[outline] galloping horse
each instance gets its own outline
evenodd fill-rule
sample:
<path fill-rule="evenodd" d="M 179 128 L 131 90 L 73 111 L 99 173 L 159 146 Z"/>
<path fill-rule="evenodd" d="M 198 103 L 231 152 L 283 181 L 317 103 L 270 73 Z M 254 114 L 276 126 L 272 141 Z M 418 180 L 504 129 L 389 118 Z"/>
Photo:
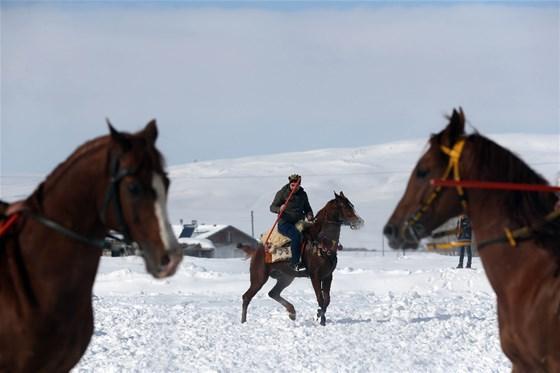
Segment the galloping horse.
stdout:
<path fill-rule="evenodd" d="M 154 145 L 157 135 L 156 123 L 152 120 L 143 130 L 135 134 L 119 133 L 109 124 L 110 134 L 87 142 L 81 146 L 52 172 L 26 200 L 9 206 L 2 204 L 1 214 L 16 218 L 14 223 L 0 239 L 0 372 L 67 372 L 78 362 L 88 346 L 93 330 L 92 289 L 100 259 L 105 234 L 110 230 L 118 231 L 128 240 L 136 242 L 142 252 L 148 272 L 156 278 L 163 278 L 174 274 L 182 258 L 179 246 L 169 224 L 166 209 L 166 197 L 169 181 L 164 171 L 162 156 Z"/>
<path fill-rule="evenodd" d="M 472 189 L 466 190 L 458 186 L 456 190 L 431 187 L 430 179 L 435 178 L 447 179 L 451 174 L 456 181 L 463 179 L 491 182 L 502 181 L 531 184 L 548 184 L 545 180 L 513 153 L 479 134 L 465 135 L 465 119 L 462 109 L 454 110 L 447 127 L 439 133 L 431 136 L 428 149 L 420 159 L 412 172 L 405 193 L 383 230 L 393 249 L 417 248 L 420 240 L 450 218 L 459 215 L 463 210 L 471 218 L 473 231 L 477 239 L 480 257 L 489 281 L 497 296 L 497 308 L 501 345 L 504 352 L 511 361 L 514 372 L 560 372 L 560 212 L 553 209 L 557 199 L 553 193 Z"/>
<path fill-rule="evenodd" d="M 317 317 L 321 320 L 321 325 L 325 325 L 326 321 L 325 313 L 330 302 L 330 289 L 332 281 L 332 274 L 337 264 L 337 252 L 339 244 L 340 229 L 342 225 L 349 225 L 352 230 L 362 228 L 364 222 L 355 212 L 354 207 L 341 191 L 339 195 L 335 193 L 335 198 L 331 200 L 317 213 L 315 221 L 303 231 L 305 247 L 302 253 L 302 259 L 306 265 L 309 273 L 319 306 Z M 283 290 L 290 285 L 298 274 L 290 268 L 287 262 L 265 263 L 265 254 L 264 247 L 261 243 L 256 249 L 245 245 L 238 246 L 251 256 L 250 273 L 251 287 L 243 294 L 242 317 L 241 323 L 246 322 L 247 309 L 251 300 L 267 281 L 270 276 L 278 281 L 268 295 L 285 307 L 289 314 L 290 319 L 295 320 L 296 314 L 294 306 L 280 295 Z"/>

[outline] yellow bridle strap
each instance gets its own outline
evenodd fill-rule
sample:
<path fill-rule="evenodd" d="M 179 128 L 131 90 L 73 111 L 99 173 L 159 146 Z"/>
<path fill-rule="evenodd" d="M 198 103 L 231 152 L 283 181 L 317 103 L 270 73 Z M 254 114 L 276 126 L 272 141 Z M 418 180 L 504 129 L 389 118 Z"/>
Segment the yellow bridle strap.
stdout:
<path fill-rule="evenodd" d="M 453 174 L 454 180 L 460 181 L 459 162 L 465 143 L 465 138 L 461 138 L 456 142 L 452 148 L 441 145 L 440 148 L 445 154 L 449 156 L 449 161 L 446 169 L 441 178 L 444 180 L 448 178 L 453 169 Z M 427 211 L 429 207 L 438 195 L 442 188 L 442 186 L 437 186 L 423 203 L 421 207 L 416 212 L 409 220 L 410 223 L 414 223 L 418 222 L 422 215 Z M 458 193 L 464 210 L 466 211 L 467 207 L 467 203 L 464 194 L 463 188 L 459 186 L 456 187 Z"/>
<path fill-rule="evenodd" d="M 465 138 L 462 138 L 456 142 L 452 148 L 447 147 L 442 145 L 440 147 L 443 152 L 449 156 L 449 161 L 448 166 L 444 174 L 442 179 L 446 179 L 449 175 L 452 168 L 453 172 L 453 177 L 455 181 L 460 181 L 459 165 L 459 161 L 465 144 Z M 466 210 L 467 206 L 466 200 L 464 197 L 464 192 L 462 187 L 458 185 L 456 188 L 461 200 L 464 209 Z"/>
<path fill-rule="evenodd" d="M 510 229 L 506 227 L 507 228 L 504 228 L 505 235 L 507 239 L 507 240 L 511 247 L 515 247 L 517 244 L 514 235 Z"/>

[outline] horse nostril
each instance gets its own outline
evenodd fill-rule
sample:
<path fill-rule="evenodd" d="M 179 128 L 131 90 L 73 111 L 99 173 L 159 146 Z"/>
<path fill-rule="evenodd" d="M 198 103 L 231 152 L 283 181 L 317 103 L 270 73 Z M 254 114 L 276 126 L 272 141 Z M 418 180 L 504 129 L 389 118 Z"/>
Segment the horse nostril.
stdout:
<path fill-rule="evenodd" d="M 388 224 L 384 227 L 383 232 L 383 233 L 386 237 L 391 238 L 395 236 L 396 229 L 395 229 L 394 225 L 390 224 Z"/>
<path fill-rule="evenodd" d="M 162 256 L 161 261 L 161 266 L 164 267 L 168 265 L 170 261 L 170 258 L 168 254 L 166 254 Z"/>

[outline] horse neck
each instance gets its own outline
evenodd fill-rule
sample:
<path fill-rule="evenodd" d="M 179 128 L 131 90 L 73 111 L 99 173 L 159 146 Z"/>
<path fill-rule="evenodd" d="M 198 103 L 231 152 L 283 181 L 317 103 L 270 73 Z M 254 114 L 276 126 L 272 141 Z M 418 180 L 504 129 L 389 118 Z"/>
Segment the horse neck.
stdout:
<path fill-rule="evenodd" d="M 91 150 L 74 161 L 71 157 L 57 168 L 43 183 L 40 197 L 33 200 L 39 200 L 39 212 L 46 217 L 55 221 L 70 229 L 89 237 L 92 235 L 102 237 L 104 230 L 100 220 L 99 211 L 100 202 L 105 192 L 104 188 L 108 185 L 107 154 L 105 147 L 99 147 Z"/>
<path fill-rule="evenodd" d="M 69 164 L 61 164 L 29 198 L 28 202 L 33 210 L 43 216 L 58 223 L 67 228 L 88 238 L 103 238 L 104 228 L 98 215 L 99 196 L 103 194 L 102 188 L 108 181 L 104 171 L 106 163 L 106 153 L 100 149 L 89 153 L 78 159 L 69 158 Z M 76 301 L 89 294 L 96 274 L 100 256 L 100 250 L 77 241 L 41 224 L 29 217 L 21 233 L 24 238 L 21 245 L 21 255 L 32 285 L 39 296 L 45 293 L 38 290 L 47 281 L 50 289 L 64 289 L 65 295 L 76 294 Z M 57 296 L 50 293 L 51 299 L 45 299 L 45 302 L 57 302 Z"/>
<path fill-rule="evenodd" d="M 479 254 L 486 273 L 491 284 L 498 295 L 510 286 L 514 286 L 519 283 L 520 276 L 525 276 L 527 283 L 536 283 L 536 274 L 549 276 L 554 274 L 558 267 L 558 261 L 549 250 L 538 248 L 535 242 L 530 239 L 519 243 L 516 247 L 512 247 L 506 242 L 488 245 L 479 249 Z M 513 217 L 514 212 L 508 208 L 510 192 L 498 190 L 467 189 L 468 207 L 467 213 L 470 217 L 472 229 L 477 243 L 506 236 L 503 228 L 516 229 L 523 227 Z M 468 166 L 461 169 L 461 178 L 469 180 L 489 181 L 487 176 L 478 172 L 476 165 L 489 163 L 476 158 L 478 151 L 470 154 Z M 549 210 L 553 209 L 552 203 Z"/>
<path fill-rule="evenodd" d="M 338 241 L 340 235 L 341 225 L 338 221 L 336 216 L 334 216 L 334 213 L 327 209 L 328 205 L 319 211 L 317 215 L 315 224 L 313 226 L 314 230 L 313 235 L 315 239 L 319 238 L 319 237 L 328 239 Z"/>

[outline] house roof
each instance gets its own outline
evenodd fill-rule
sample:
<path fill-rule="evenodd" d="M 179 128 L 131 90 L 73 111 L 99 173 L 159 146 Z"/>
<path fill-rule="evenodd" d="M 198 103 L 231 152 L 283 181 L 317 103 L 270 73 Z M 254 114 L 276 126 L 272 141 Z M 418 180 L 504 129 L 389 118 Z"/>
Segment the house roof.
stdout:
<path fill-rule="evenodd" d="M 198 239 L 203 238 L 205 239 L 222 230 L 228 227 L 229 227 L 229 225 L 217 224 L 201 224 L 196 227 L 194 232 L 193 233 L 193 238 L 197 238 Z"/>
<path fill-rule="evenodd" d="M 179 244 L 194 245 L 200 245 L 201 249 L 206 250 L 214 250 L 215 248 L 214 244 L 209 239 L 201 238 L 197 238 L 183 237 L 178 239 Z"/>
<path fill-rule="evenodd" d="M 244 235 L 250 239 L 254 239 L 246 233 L 231 225 L 219 224 L 198 224 L 189 238 L 196 240 L 207 240 L 211 242 L 210 238 L 217 233 L 225 229 L 229 228 L 239 232 Z M 177 238 L 182 233 L 183 226 L 179 225 L 173 225 L 173 230 Z M 179 242 L 183 243 L 182 238 L 179 238 Z"/>

